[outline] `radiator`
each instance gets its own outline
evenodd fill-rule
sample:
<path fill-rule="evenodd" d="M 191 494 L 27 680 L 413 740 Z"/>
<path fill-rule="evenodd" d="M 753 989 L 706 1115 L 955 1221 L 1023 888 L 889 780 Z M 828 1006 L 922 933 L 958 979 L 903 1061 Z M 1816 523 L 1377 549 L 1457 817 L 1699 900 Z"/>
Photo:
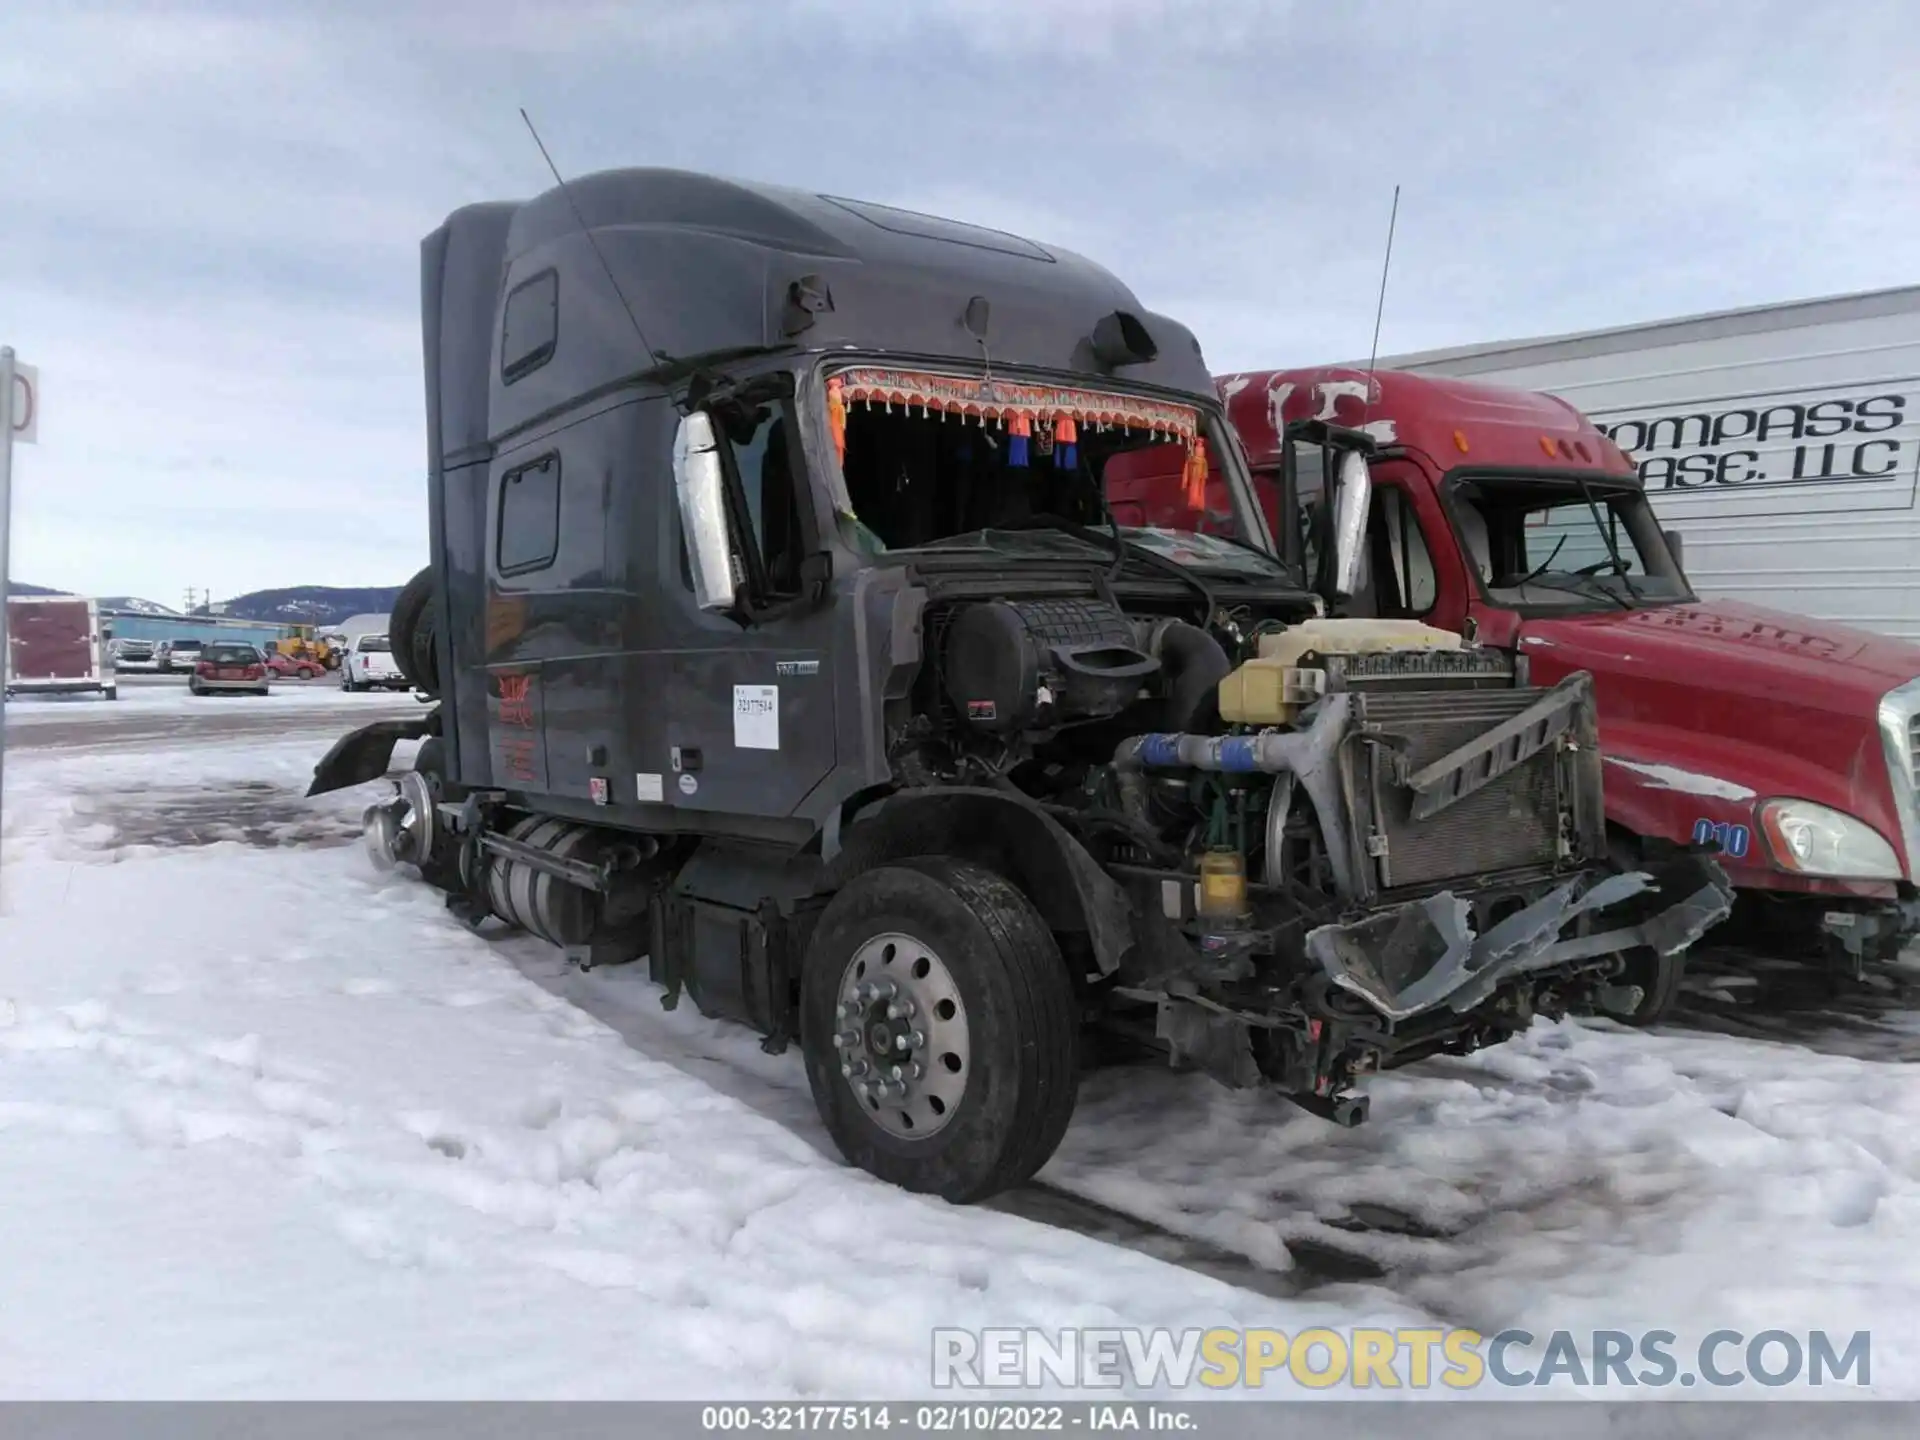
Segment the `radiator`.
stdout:
<path fill-rule="evenodd" d="M 1553 869 L 1566 862 L 1562 836 L 1575 828 L 1582 808 L 1573 789 L 1598 768 L 1568 765 L 1561 750 L 1550 746 L 1423 821 L 1410 818 L 1413 793 L 1394 781 L 1391 756 L 1379 746 L 1357 745 L 1348 754 L 1355 802 L 1371 815 L 1356 815 L 1361 837 L 1374 836 L 1368 852 L 1373 886 L 1383 893 L 1435 889 L 1455 879 L 1475 880 L 1492 874 Z M 1366 724 L 1405 742 L 1407 770 L 1416 770 L 1528 708 L 1543 696 L 1541 689 L 1515 689 L 1362 695 Z M 1592 734 L 1591 719 L 1577 729 Z"/>

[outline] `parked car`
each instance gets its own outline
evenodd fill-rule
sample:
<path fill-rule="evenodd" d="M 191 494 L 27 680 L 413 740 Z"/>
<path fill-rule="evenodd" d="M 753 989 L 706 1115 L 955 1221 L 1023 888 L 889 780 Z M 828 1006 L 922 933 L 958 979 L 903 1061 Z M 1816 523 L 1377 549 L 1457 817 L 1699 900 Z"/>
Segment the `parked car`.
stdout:
<path fill-rule="evenodd" d="M 202 642 L 196 639 L 177 639 L 159 642 L 154 658 L 161 673 L 171 673 L 182 670 L 190 672 L 195 670 L 202 651 Z"/>
<path fill-rule="evenodd" d="M 220 691 L 241 691 L 262 695 L 269 694 L 271 674 L 261 653 L 251 644 L 236 642 L 216 642 L 202 648 L 188 683 L 190 692 L 199 695 Z"/>
<path fill-rule="evenodd" d="M 319 661 L 291 656 L 277 651 L 266 655 L 265 662 L 274 677 L 307 680 L 322 677 L 325 673 L 325 667 Z"/>
<path fill-rule="evenodd" d="M 383 634 L 363 634 L 353 638 L 345 660 L 343 675 L 343 688 L 351 692 L 378 688 L 409 689 L 410 685 L 395 661 L 388 636 Z"/>
<path fill-rule="evenodd" d="M 110 643 L 110 651 L 115 665 L 125 667 L 150 665 L 155 662 L 156 650 L 155 642 L 128 638 L 115 638 Z"/>

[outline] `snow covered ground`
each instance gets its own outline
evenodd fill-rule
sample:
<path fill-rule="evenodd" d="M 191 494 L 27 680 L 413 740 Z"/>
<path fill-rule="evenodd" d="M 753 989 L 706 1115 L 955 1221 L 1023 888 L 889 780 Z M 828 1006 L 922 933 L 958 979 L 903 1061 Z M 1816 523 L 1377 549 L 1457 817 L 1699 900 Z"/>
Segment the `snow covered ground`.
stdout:
<path fill-rule="evenodd" d="M 135 747 L 27 750 L 8 757 L 0 936 L 0 1397 L 906 1397 L 929 1393 L 933 1327 L 1463 1325 L 1478 1328 L 1672 1330 L 1688 1345 L 1713 1330 L 1873 1331 L 1873 1393 L 1920 1397 L 1920 1355 L 1905 1325 L 1920 1299 L 1920 1070 L 1729 1037 L 1542 1024 L 1516 1044 L 1376 1080 L 1370 1124 L 1340 1132 L 1276 1100 L 1145 1067 L 1089 1076 L 1074 1127 L 1036 1192 L 970 1211 L 902 1194 L 840 1166 L 814 1116 L 797 1055 L 765 1056 L 746 1032 L 658 1006 L 659 991 L 634 969 L 576 975 L 536 943 L 467 933 L 424 887 L 374 872 L 355 842 L 366 793 L 299 798 L 327 729 L 270 741 L 176 736 Z M 1077 1232 L 1111 1211 L 1119 1245 Z"/>

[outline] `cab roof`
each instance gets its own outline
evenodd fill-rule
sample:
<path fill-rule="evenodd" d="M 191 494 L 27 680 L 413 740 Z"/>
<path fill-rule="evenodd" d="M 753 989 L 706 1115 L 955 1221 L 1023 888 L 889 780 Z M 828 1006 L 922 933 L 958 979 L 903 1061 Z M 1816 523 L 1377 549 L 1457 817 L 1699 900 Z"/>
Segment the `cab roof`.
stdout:
<path fill-rule="evenodd" d="M 1629 479 L 1638 474 L 1632 462 L 1579 411 L 1560 397 L 1508 387 L 1386 370 L 1327 367 L 1228 374 L 1216 378 L 1217 389 L 1254 467 L 1278 462 L 1280 427 L 1312 418 L 1367 431 L 1382 447 L 1423 453 L 1440 472 L 1462 465 L 1608 473 Z"/>
<path fill-rule="evenodd" d="M 445 455 L 463 451 L 624 378 L 711 356 L 714 363 L 774 347 L 799 353 L 853 350 L 977 366 L 984 350 L 962 319 L 975 296 L 989 303 L 985 356 L 994 366 L 1031 367 L 1075 375 L 1092 384 L 1144 384 L 1210 401 L 1215 394 L 1198 343 L 1178 321 L 1145 311 L 1132 291 L 1106 269 L 1072 252 L 997 230 L 842 197 L 664 168 L 628 168 L 583 175 L 525 202 L 492 202 L 457 210 L 423 245 L 423 302 L 431 403 Z M 502 375 L 502 306 L 519 285 L 553 286 L 558 334 L 549 362 L 510 382 Z M 1156 358 L 1111 373 L 1096 362 L 1090 340 L 1096 323 L 1117 310 L 1137 316 L 1156 344 Z"/>

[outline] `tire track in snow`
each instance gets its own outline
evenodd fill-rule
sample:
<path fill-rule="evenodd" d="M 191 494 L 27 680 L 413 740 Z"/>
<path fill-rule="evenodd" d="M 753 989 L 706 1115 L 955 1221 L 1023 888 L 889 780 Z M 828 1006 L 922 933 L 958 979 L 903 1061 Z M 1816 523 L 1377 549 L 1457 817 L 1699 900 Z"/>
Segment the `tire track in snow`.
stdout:
<path fill-rule="evenodd" d="M 646 977 L 645 961 L 583 973 L 542 943 L 510 933 L 493 937 L 501 953 L 528 979 L 608 1026 L 642 1054 L 672 1066 L 752 1108 L 796 1134 L 829 1160 L 843 1163 L 819 1119 L 795 1046 L 784 1056 L 766 1055 L 757 1036 L 728 1022 L 707 1020 L 683 997 L 680 1012 L 667 1012 L 659 1006 L 663 990 Z M 1303 1247 L 1284 1268 L 1194 1234 L 1182 1234 L 1146 1216 L 1095 1201 L 1042 1177 L 986 1203 L 984 1207 L 1131 1250 L 1269 1298 L 1293 1300 L 1332 1283 L 1376 1278 L 1383 1272 L 1369 1261 L 1328 1244 Z M 1374 1213 L 1385 1226 L 1404 1223 L 1390 1206 L 1381 1205 Z"/>

